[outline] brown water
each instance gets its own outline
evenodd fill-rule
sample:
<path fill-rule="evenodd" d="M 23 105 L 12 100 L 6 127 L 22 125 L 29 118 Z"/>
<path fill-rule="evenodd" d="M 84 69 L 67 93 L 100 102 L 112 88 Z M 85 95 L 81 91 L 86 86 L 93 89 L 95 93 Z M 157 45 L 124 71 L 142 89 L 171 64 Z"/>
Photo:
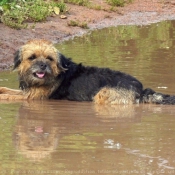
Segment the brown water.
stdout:
<path fill-rule="evenodd" d="M 90 102 L 48 101 L 18 102 L 1 102 L 0 103 L 0 174 L 5 175 L 15 174 L 26 175 L 57 174 L 61 175 L 80 174 L 87 175 L 91 174 L 118 175 L 136 174 L 143 175 L 166 174 L 175 174 L 175 106 L 149 105 L 129 105 L 97 106 Z M 130 73 L 142 81 L 145 87 L 149 87 L 161 92 L 175 94 L 175 61 L 174 56 L 175 48 L 175 22 L 170 21 L 146 26 L 123 26 L 95 31 L 89 35 L 66 42 L 58 46 L 59 50 L 66 55 L 71 57 L 77 62 L 82 62 L 88 65 L 94 65 L 102 67 L 108 67 Z M 18 86 L 16 73 L 0 72 L 0 86 L 6 86 L 15 88 Z"/>

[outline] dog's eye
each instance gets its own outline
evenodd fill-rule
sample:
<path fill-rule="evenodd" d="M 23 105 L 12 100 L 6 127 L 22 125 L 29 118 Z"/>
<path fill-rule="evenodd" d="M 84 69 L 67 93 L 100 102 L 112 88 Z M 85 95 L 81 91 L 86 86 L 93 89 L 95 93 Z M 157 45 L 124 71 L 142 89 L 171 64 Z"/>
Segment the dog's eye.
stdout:
<path fill-rule="evenodd" d="M 50 60 L 51 61 L 55 60 L 50 56 L 49 55 L 46 59 Z"/>
<path fill-rule="evenodd" d="M 34 54 L 32 55 L 28 58 L 28 59 L 32 61 L 32 60 L 36 59 L 36 55 Z"/>

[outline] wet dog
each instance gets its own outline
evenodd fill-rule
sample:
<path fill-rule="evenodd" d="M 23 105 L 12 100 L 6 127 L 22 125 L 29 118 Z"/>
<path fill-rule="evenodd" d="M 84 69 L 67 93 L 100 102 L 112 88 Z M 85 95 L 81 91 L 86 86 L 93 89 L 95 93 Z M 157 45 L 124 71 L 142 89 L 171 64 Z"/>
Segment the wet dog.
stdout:
<path fill-rule="evenodd" d="M 14 67 L 18 72 L 19 78 L 19 82 L 20 90 L 11 89 L 4 87 L 0 87 L 0 99 L 18 100 L 29 99 L 63 99 L 77 101 L 93 101 L 98 104 L 123 104 L 146 103 L 175 104 L 175 96 L 166 95 L 159 93 L 157 93 L 150 89 L 143 89 L 142 83 L 135 78 L 129 75 L 119 71 L 115 71 L 108 68 L 104 68 L 90 67 L 75 63 L 69 58 L 67 58 L 58 51 L 51 42 L 44 40 L 31 40 L 21 47 L 16 53 L 14 60 Z"/>

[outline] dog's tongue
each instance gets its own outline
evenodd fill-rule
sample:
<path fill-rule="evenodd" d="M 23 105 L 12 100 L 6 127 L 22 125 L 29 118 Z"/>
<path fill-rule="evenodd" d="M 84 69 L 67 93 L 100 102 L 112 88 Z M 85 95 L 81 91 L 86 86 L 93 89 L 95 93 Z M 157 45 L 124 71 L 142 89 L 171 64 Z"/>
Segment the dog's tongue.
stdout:
<path fill-rule="evenodd" d="M 38 76 L 36 77 L 43 78 L 45 74 L 46 73 L 39 72 L 35 74 Z"/>

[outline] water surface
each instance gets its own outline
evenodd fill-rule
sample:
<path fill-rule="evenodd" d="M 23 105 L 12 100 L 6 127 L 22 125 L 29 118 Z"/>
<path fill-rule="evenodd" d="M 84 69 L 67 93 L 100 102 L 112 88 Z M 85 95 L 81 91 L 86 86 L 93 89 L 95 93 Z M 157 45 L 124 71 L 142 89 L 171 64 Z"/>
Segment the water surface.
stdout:
<path fill-rule="evenodd" d="M 127 105 L 99 106 L 89 102 L 81 102 L 59 101 L 49 100 L 51 101 L 12 102 L 4 101 L 0 101 L 0 128 L 1 132 L 0 139 L 0 174 L 4 175 L 15 174 L 58 174 L 62 175 L 79 174 L 104 174 L 108 175 L 117 174 L 139 174 L 143 175 L 164 174 L 175 174 L 175 106 L 149 105 Z M 175 94 L 175 61 L 174 57 L 175 53 L 175 34 L 174 21 L 166 21 L 159 23 L 146 26 L 120 26 L 116 28 L 97 30 L 86 36 L 69 41 L 57 45 L 58 49 L 68 57 L 72 57 L 75 62 L 81 62 L 86 65 L 90 65 L 102 67 L 108 67 L 131 74 L 141 81 L 145 87 L 150 87 L 157 91 L 165 93 Z M 17 73 L 4 72 L 0 72 L 0 86 L 6 86 L 14 88 L 18 88 Z"/>

